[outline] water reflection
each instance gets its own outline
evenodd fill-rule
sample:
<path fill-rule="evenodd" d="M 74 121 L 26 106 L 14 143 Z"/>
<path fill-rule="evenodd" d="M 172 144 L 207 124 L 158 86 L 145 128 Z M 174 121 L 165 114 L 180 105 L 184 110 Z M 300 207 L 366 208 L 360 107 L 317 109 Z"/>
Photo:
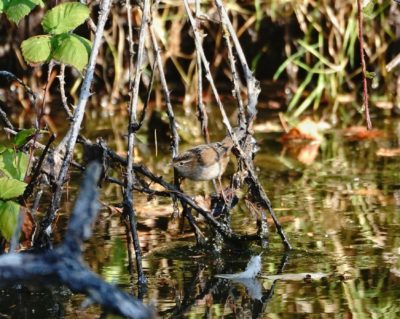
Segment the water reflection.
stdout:
<path fill-rule="evenodd" d="M 268 134 L 258 136 L 264 141 L 256 160 L 263 183 L 295 248 L 283 273 L 327 273 L 327 279 L 294 281 L 261 279 L 251 283 L 235 282 L 215 278 L 214 274 L 242 271 L 252 251 L 261 249 L 255 245 L 245 252 L 231 247 L 220 256 L 211 256 L 195 249 L 190 232 L 182 232 L 178 222 L 169 218 L 172 211 L 170 201 L 137 197 L 138 211 L 141 215 L 139 229 L 145 254 L 144 265 L 151 284 L 144 302 L 154 302 L 161 317 L 171 318 L 184 317 L 295 318 L 312 316 L 323 316 L 367 318 L 374 317 L 397 318 L 399 314 L 400 282 L 399 237 L 399 189 L 398 158 L 383 158 L 376 155 L 376 151 L 383 145 L 398 144 L 397 136 L 392 136 L 389 129 L 384 138 L 356 142 L 345 140 L 341 131 L 332 132 L 326 136 L 313 163 L 307 166 L 281 152 L 280 145 L 270 140 Z M 271 232 L 270 250 L 263 255 L 262 275 L 270 275 L 279 273 L 283 251 L 279 239 L 275 233 Z M 107 278 L 112 273 L 114 282 L 129 287 L 136 279 L 127 280 L 126 256 L 120 256 L 118 273 L 105 262 L 99 262 L 97 271 Z M 239 210 L 235 212 L 233 223 L 237 231 L 248 232 L 254 231 L 256 217 Z M 103 232 L 113 237 L 125 238 L 117 216 L 107 216 L 115 224 L 108 229 L 96 231 L 98 237 Z M 194 194 L 204 194 L 203 186 L 188 183 L 184 186 Z M 161 156 L 154 163 L 154 168 L 160 170 L 160 174 L 165 173 L 165 160 Z M 100 256 L 114 256 L 109 250 L 87 258 L 92 263 Z M 102 247 L 96 238 L 96 247 Z M 121 197 L 115 192 L 115 200 Z M 108 239 L 103 245 L 111 245 Z"/>
<path fill-rule="evenodd" d="M 346 139 L 342 131 L 332 130 L 324 135 L 324 139 L 317 151 L 312 150 L 312 163 L 298 161 L 296 153 L 284 152 L 276 134 L 258 133 L 257 137 L 261 142 L 261 150 L 256 158 L 259 176 L 295 249 L 282 270 L 283 249 L 278 235 L 271 229 L 269 250 L 263 253 L 262 275 L 314 273 L 326 273 L 327 279 L 307 280 L 258 279 L 252 282 L 235 282 L 213 277 L 219 273 L 235 273 L 244 269 L 250 256 L 259 253 L 262 249 L 252 242 L 247 249 L 228 247 L 218 256 L 194 248 L 194 238 L 188 227 L 182 227 L 179 220 L 171 220 L 172 206 L 169 199 L 148 198 L 135 193 L 139 222 L 138 228 L 144 255 L 143 263 L 149 279 L 149 286 L 143 301 L 154 304 L 161 317 L 172 318 L 182 317 L 299 318 L 400 318 L 400 189 L 399 156 L 382 156 L 381 149 L 398 148 L 399 142 L 400 123 L 395 121 L 382 127 L 383 136 L 357 141 Z M 94 236 L 86 243 L 85 259 L 91 268 L 105 279 L 136 294 L 135 271 L 130 271 L 125 244 L 125 231 L 120 219 L 121 189 L 115 185 L 102 185 L 102 201 L 107 204 L 96 222 Z M 0 313 L 22 318 L 15 308 L 15 301 L 20 299 L 29 318 L 80 317 L 83 312 L 78 311 L 83 296 L 43 291 L 22 292 L 15 296 L 4 290 L 0 292 Z M 108 136 L 107 143 L 124 155 L 125 118 L 115 116 L 111 119 L 104 116 L 96 121 L 101 133 L 87 121 L 85 128 L 87 136 Z M 171 174 L 167 154 L 169 146 L 160 144 L 155 157 L 155 145 L 144 142 L 139 145 L 138 159 L 146 159 L 148 165 L 159 175 Z M 256 228 L 256 216 L 246 213 L 244 205 L 233 214 L 233 225 L 240 233 L 252 233 Z M 203 195 L 213 191 L 208 183 L 187 183 L 183 186 L 190 194 Z M 99 317 L 100 311 L 96 306 L 84 311 L 85 317 Z M 62 211 L 65 215 L 72 205 L 68 202 Z M 60 215 L 60 229 L 68 216 Z"/>

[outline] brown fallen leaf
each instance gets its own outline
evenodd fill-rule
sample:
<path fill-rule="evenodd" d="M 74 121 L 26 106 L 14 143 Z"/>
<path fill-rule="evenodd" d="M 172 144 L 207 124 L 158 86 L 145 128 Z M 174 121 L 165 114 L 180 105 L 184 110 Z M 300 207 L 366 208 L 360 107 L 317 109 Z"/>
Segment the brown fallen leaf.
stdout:
<path fill-rule="evenodd" d="M 282 135 L 281 140 L 282 143 L 294 142 L 298 141 L 299 142 L 308 141 L 312 141 L 315 139 L 314 138 L 308 135 L 303 133 L 297 128 L 291 128 L 288 132 Z"/>
<path fill-rule="evenodd" d="M 301 142 L 318 141 L 322 141 L 323 137 L 321 131 L 328 128 L 328 123 L 321 121 L 317 122 L 308 117 L 298 123 L 296 127 L 292 128 L 285 134 L 281 138 L 282 143 L 293 142 Z"/>
<path fill-rule="evenodd" d="M 289 153 L 291 157 L 295 158 L 300 162 L 305 165 L 311 165 L 316 159 L 319 153 L 320 146 L 320 142 L 318 141 L 309 141 L 308 143 L 302 142 L 304 143 L 291 143 L 284 146 L 284 152 L 288 152 Z"/>
<path fill-rule="evenodd" d="M 384 136 L 384 132 L 380 130 L 376 129 L 374 129 L 368 130 L 367 127 L 363 126 L 353 126 L 344 130 L 344 136 L 347 140 L 352 141 L 356 141 L 368 139 L 372 139 L 379 138 Z"/>

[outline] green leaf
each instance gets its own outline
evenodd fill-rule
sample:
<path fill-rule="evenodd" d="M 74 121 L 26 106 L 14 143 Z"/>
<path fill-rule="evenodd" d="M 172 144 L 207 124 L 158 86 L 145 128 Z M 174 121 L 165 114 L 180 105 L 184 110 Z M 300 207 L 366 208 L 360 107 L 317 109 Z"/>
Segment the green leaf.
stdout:
<path fill-rule="evenodd" d="M 54 51 L 52 55 L 53 59 L 63 63 L 71 65 L 75 67 L 80 71 L 87 65 L 89 57 L 91 50 L 91 42 L 84 38 L 74 34 L 68 34 L 64 33 L 56 36 L 53 39 L 53 45 Z"/>
<path fill-rule="evenodd" d="M 22 152 L 16 152 L 12 149 L 8 149 L 0 154 L 0 170 L 7 176 L 18 180 L 23 181 L 28 168 L 29 160 L 28 156 Z"/>
<path fill-rule="evenodd" d="M 84 22 L 89 16 L 89 8 L 85 5 L 81 4 L 77 2 L 70 2 L 68 3 L 63 3 L 58 5 L 51 10 L 47 11 L 42 21 L 42 25 L 44 30 L 49 33 L 54 35 L 63 33 L 68 32 L 73 30 Z"/>
<path fill-rule="evenodd" d="M 23 18 L 28 14 L 30 13 L 32 9 L 36 7 L 38 4 L 42 4 L 42 1 L 38 0 L 12 0 L 8 2 L 4 2 L 3 7 L 4 5 L 4 10 L 9 20 L 10 20 L 18 24 L 22 18 Z"/>
<path fill-rule="evenodd" d="M 0 13 L 2 13 L 8 6 L 10 1 L 8 0 L 0 0 Z"/>
<path fill-rule="evenodd" d="M 15 198 L 23 194 L 27 185 L 26 183 L 15 179 L 11 179 L 6 177 L 2 177 L 1 179 L 0 177 L 0 199 L 5 200 Z"/>
<path fill-rule="evenodd" d="M 36 129 L 34 128 L 30 128 L 32 129 L 25 129 L 17 133 L 13 140 L 13 143 L 18 147 L 20 147 L 24 145 L 28 142 L 31 137 L 35 135 Z"/>
<path fill-rule="evenodd" d="M 5 239 L 9 241 L 13 234 L 18 223 L 18 218 L 20 210 L 20 205 L 13 201 L 0 201 L 0 232 Z"/>
<path fill-rule="evenodd" d="M 22 53 L 25 60 L 28 64 L 34 64 L 46 62 L 50 59 L 51 51 L 51 37 L 47 35 L 40 35 L 38 36 L 31 37 L 21 43 L 21 47 Z"/>

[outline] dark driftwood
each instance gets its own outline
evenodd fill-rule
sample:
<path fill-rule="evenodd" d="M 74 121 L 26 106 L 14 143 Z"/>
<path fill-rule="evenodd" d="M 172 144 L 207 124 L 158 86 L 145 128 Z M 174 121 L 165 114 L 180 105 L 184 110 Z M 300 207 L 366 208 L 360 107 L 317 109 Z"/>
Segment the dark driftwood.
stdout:
<path fill-rule="evenodd" d="M 91 236 L 91 226 L 98 212 L 99 205 L 97 199 L 97 191 L 96 186 L 101 173 L 101 168 L 98 163 L 88 165 L 80 193 L 76 202 L 66 234 L 64 242 L 54 250 L 49 250 L 42 253 L 11 253 L 0 257 L 0 286 L 13 285 L 17 282 L 42 284 L 57 281 L 68 286 L 72 291 L 86 294 L 92 302 L 99 303 L 104 309 L 128 318 L 153 318 L 153 312 L 134 297 L 105 282 L 82 263 L 81 256 L 83 242 Z"/>

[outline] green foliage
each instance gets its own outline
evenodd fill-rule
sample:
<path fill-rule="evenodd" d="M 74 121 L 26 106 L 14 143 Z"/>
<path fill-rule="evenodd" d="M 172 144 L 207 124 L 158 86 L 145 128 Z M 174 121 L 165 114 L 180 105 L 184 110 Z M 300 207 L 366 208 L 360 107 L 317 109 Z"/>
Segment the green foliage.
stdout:
<path fill-rule="evenodd" d="M 0 146 L 0 177 L 0 202 L 0 233 L 5 239 L 10 240 L 14 231 L 17 226 L 18 217 L 20 209 L 20 204 L 10 199 L 15 199 L 23 194 L 27 185 L 23 180 L 27 171 L 29 159 L 27 155 L 22 152 L 16 152 L 12 149 L 5 148 L 4 146 Z"/>
<path fill-rule="evenodd" d="M 5 176 L 21 181 L 23 181 L 28 167 L 29 159 L 25 153 L 21 152 L 16 152 L 12 149 L 5 149 L 0 155 L 0 170 Z"/>
<path fill-rule="evenodd" d="M 0 233 L 5 239 L 10 240 L 17 226 L 18 221 L 18 217 L 20 209 L 20 205 L 13 201 L 0 201 Z"/>
<path fill-rule="evenodd" d="M 9 20 L 10 20 L 18 24 L 22 18 L 23 18 L 28 14 L 38 5 L 43 6 L 43 2 L 40 0 L 0 0 L 0 13 L 5 12 Z"/>
<path fill-rule="evenodd" d="M 84 22 L 89 16 L 89 9 L 85 5 L 75 2 L 69 2 L 60 4 L 47 12 L 43 18 L 42 25 L 44 29 L 50 35 L 41 35 L 32 37 L 22 42 L 21 47 L 24 58 L 28 64 L 35 64 L 48 62 L 52 59 L 76 67 L 80 72 L 87 65 L 91 49 L 91 42 L 84 38 L 70 32 Z"/>
<path fill-rule="evenodd" d="M 71 65 L 75 66 L 78 70 L 82 70 L 87 64 L 91 50 L 91 42 L 84 38 L 74 34 L 63 33 L 54 37 L 54 46 L 55 48 L 52 54 L 52 58 L 60 62 Z"/>
<path fill-rule="evenodd" d="M 16 135 L 13 139 L 13 144 L 18 148 L 22 147 L 24 145 L 33 137 L 35 136 L 36 130 L 35 128 L 29 128 L 31 129 L 26 129 L 22 130 L 16 134 Z M 44 130 L 40 130 L 39 133 L 44 134 L 48 133 L 48 131 Z M 1 154 L 1 150 L 0 152 Z"/>
<path fill-rule="evenodd" d="M 18 147 L 20 147 L 27 143 L 28 140 L 35 134 L 36 130 L 35 128 L 30 128 L 32 129 L 26 129 L 21 131 L 17 133 L 13 140 L 13 143 Z"/>
<path fill-rule="evenodd" d="M 55 35 L 65 33 L 73 30 L 84 22 L 89 16 L 89 11 L 88 7 L 84 5 L 77 2 L 70 2 L 68 3 L 63 3 L 55 7 L 47 12 L 42 20 L 42 24 L 44 31 L 50 34 Z"/>
<path fill-rule="evenodd" d="M 22 195 L 27 185 L 26 183 L 18 180 L 5 177 L 1 177 L 3 178 L 0 178 L 0 199 L 5 200 L 15 198 Z"/>
<path fill-rule="evenodd" d="M 35 36 L 28 39 L 22 42 L 21 47 L 22 53 L 25 59 L 28 63 L 33 64 L 41 63 L 49 61 L 51 57 L 51 37 L 48 35 L 38 35 L 40 36 Z"/>
<path fill-rule="evenodd" d="M 357 39 L 356 4 L 348 14 L 348 19 L 344 29 L 340 33 L 330 30 L 337 40 L 334 44 L 327 40 L 325 33 L 320 32 L 321 28 L 317 19 L 310 19 L 314 22 L 306 25 L 307 29 L 302 30 L 305 32 L 303 39 L 297 40 L 297 47 L 295 53 L 288 57 L 284 63 L 280 66 L 274 76 L 276 80 L 290 64 L 296 66 L 304 71 L 304 76 L 294 93 L 293 97 L 289 103 L 287 112 L 289 117 L 297 118 L 305 111 L 311 107 L 315 110 L 319 107 L 320 102 L 323 98 L 326 100 L 333 99 L 341 93 L 340 90 L 349 78 L 346 67 L 354 65 L 354 45 Z M 314 10 L 307 13 L 313 17 L 318 17 L 321 13 L 318 6 Z M 329 8 L 323 6 L 323 13 L 329 15 Z M 314 40 L 317 35 L 317 41 Z"/>

